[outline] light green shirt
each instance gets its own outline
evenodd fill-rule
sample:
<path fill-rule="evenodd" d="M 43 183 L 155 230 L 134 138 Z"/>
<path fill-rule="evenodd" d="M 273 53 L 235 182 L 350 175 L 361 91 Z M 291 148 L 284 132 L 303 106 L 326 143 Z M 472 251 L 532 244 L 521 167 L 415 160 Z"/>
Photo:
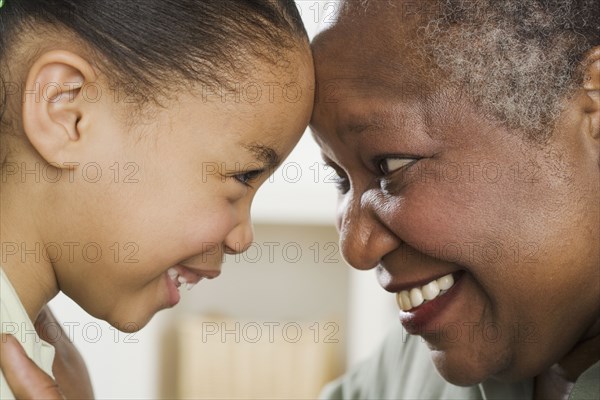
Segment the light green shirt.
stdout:
<path fill-rule="evenodd" d="M 347 400 L 424 399 L 496 400 L 505 399 L 531 399 L 533 395 L 533 380 L 528 380 L 510 384 L 503 383 L 493 380 L 487 381 L 479 385 L 468 387 L 458 387 L 447 382 L 438 373 L 431 359 L 430 351 L 419 336 L 411 336 L 399 328 L 392 332 L 373 356 L 359 365 L 344 376 L 326 386 L 320 396 L 324 400 L 342 399 Z M 600 362 L 589 369 L 579 378 L 571 395 L 571 400 L 600 399 Z"/>
<path fill-rule="evenodd" d="M 8 279 L 4 271 L 0 267 L 0 331 L 3 333 L 9 333 L 16 337 L 22 344 L 28 356 L 41 368 L 49 375 L 53 377 L 52 370 L 52 365 L 55 352 L 54 347 L 42 340 L 37 334 L 34 327 L 12 285 Z M 0 371 L 0 399 L 5 400 L 13 400 L 14 396 L 7 383 L 3 374 Z"/>

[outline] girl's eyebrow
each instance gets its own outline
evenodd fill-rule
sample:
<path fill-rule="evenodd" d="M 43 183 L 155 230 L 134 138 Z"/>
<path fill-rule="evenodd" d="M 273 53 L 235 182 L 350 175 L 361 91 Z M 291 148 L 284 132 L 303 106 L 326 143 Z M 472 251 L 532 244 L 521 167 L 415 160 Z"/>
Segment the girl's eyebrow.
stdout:
<path fill-rule="evenodd" d="M 265 167 L 275 167 L 279 165 L 280 161 L 280 157 L 276 151 L 272 148 L 262 144 L 252 143 L 254 144 L 244 145 L 244 146 L 254 157 L 260 161 L 265 164 Z"/>

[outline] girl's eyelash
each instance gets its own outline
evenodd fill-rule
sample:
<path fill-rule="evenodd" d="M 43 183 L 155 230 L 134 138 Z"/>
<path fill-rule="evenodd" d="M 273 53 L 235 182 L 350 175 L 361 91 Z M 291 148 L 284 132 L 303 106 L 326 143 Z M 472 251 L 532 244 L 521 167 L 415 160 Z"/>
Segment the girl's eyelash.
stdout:
<path fill-rule="evenodd" d="M 255 170 L 244 172 L 245 173 L 236 174 L 232 176 L 235 180 L 244 185 L 248 187 L 252 186 L 251 185 L 250 183 L 255 180 L 262 175 L 265 170 L 261 169 L 262 170 Z"/>

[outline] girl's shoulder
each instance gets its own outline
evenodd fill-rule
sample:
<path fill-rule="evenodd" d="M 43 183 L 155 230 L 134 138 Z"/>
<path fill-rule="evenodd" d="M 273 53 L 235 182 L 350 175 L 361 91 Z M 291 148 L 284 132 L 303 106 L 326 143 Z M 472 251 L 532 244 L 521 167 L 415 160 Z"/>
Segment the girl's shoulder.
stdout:
<path fill-rule="evenodd" d="M 44 341 L 40 338 L 35 330 L 33 323 L 28 316 L 22 303 L 6 274 L 4 270 L 0 266 L 0 332 L 12 335 L 20 341 L 29 357 L 41 368 L 52 377 L 52 365 L 54 358 L 54 347 Z M 5 398 L 4 387 L 1 398 Z"/>

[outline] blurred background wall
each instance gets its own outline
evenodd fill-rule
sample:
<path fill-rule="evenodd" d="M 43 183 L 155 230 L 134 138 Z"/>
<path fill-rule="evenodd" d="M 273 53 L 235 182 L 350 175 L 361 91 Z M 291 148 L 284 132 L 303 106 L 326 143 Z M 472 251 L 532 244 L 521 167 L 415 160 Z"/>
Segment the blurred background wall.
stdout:
<path fill-rule="evenodd" d="M 323 384 L 357 363 L 375 349 L 390 327 L 397 323 L 397 309 L 392 295 L 385 293 L 376 282 L 373 271 L 359 272 L 348 267 L 341 257 L 334 223 L 336 194 L 331 171 L 323 166 L 317 147 L 308 130 L 300 144 L 284 164 L 261 189 L 255 200 L 252 213 L 256 229 L 255 242 L 246 254 L 227 256 L 221 277 L 212 281 L 203 281 L 190 292 L 182 291 L 182 302 L 173 309 L 160 312 L 145 329 L 135 334 L 125 334 L 88 315 L 63 294 L 51 301 L 51 308 L 81 352 L 88 366 L 98 399 L 205 398 L 314 398 Z M 311 37 L 332 22 L 340 4 L 334 1 L 296 0 Z"/>

